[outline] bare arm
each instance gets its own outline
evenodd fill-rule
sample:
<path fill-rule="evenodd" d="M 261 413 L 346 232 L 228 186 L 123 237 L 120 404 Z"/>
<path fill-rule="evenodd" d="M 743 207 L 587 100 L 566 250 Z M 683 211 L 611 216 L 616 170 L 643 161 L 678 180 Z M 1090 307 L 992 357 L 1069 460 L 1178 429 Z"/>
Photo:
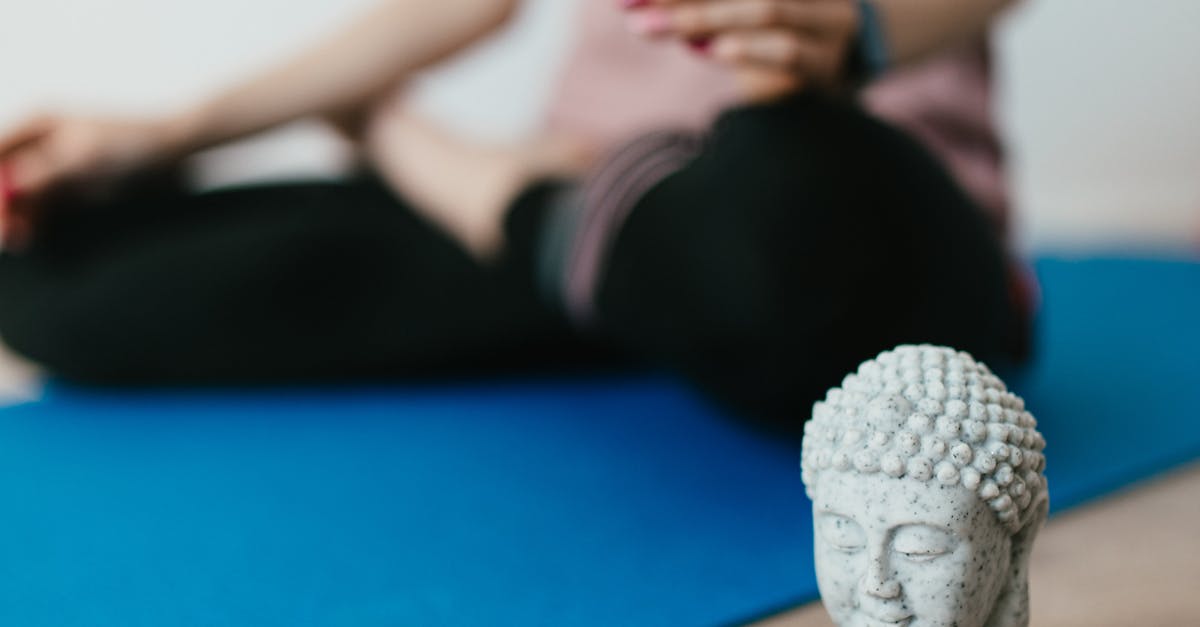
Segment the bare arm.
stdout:
<path fill-rule="evenodd" d="M 172 162 L 193 152 L 304 117 L 317 116 L 336 118 L 363 106 L 412 72 L 465 48 L 507 21 L 520 0 L 381 0 L 378 5 L 329 38 L 287 62 L 179 114 L 153 119 L 121 119 L 43 114 L 0 134 L 0 234 L 7 245 L 17 247 L 28 238 L 44 199 L 56 191 L 100 198 L 130 175 L 158 164 Z"/>
<path fill-rule="evenodd" d="M 502 26 L 515 10 L 519 0 L 385 0 L 340 31 L 287 62 L 168 120 L 167 133 L 176 152 L 188 153 L 308 116 L 337 116 L 354 110 L 404 79 L 408 74 L 457 52 Z"/>

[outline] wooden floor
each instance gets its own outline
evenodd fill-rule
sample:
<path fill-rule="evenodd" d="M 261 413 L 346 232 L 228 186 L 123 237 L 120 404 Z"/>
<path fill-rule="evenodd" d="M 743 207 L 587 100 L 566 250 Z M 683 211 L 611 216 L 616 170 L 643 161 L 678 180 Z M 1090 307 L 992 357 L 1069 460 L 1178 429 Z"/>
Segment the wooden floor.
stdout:
<path fill-rule="evenodd" d="M 1032 627 L 1200 627 L 1200 462 L 1178 471 L 1051 520 L 1036 542 L 1031 568 Z M 829 627 L 833 625 L 818 602 L 759 623 L 755 627 Z"/>

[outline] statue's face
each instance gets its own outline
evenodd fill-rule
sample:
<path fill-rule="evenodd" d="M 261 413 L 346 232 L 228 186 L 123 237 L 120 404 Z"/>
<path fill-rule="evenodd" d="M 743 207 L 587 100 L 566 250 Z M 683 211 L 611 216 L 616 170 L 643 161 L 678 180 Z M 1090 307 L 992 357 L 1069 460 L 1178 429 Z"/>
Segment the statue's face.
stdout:
<path fill-rule="evenodd" d="M 989 617 L 1008 576 L 1011 558 L 1011 538 L 984 501 L 961 486 L 892 478 L 885 475 L 830 471 L 822 473 L 814 506 L 815 552 L 818 582 L 826 608 L 840 627 L 982 627 Z"/>

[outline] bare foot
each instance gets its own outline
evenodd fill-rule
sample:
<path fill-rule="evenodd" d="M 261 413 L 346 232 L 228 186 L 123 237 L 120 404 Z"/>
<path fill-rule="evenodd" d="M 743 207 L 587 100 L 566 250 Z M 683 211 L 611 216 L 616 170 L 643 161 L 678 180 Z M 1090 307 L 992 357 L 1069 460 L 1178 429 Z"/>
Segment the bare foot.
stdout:
<path fill-rule="evenodd" d="M 508 146 L 476 143 L 457 136 L 416 115 L 396 109 L 379 115 L 368 130 L 365 147 L 368 159 L 390 185 L 412 203 L 419 213 L 449 234 L 481 260 L 493 259 L 503 247 L 503 226 L 506 212 L 512 200 L 528 185 L 541 178 L 579 175 L 592 158 L 578 143 L 553 139 Z"/>
<path fill-rule="evenodd" d="M 12 405 L 36 399 L 39 394 L 42 379 L 36 366 L 18 356 L 0 342 L 0 407 Z"/>

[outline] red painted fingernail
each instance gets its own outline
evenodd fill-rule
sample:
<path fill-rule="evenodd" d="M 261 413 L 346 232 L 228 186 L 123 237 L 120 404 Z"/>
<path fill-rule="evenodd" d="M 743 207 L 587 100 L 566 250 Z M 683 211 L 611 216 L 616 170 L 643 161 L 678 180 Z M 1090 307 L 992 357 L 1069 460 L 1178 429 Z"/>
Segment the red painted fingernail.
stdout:
<path fill-rule="evenodd" d="M 16 187 L 12 172 L 12 164 L 9 162 L 0 163 L 0 200 L 6 206 L 10 204 L 19 196 L 17 187 Z"/>
<path fill-rule="evenodd" d="M 703 55 L 707 55 L 710 51 L 712 44 L 712 37 L 702 37 L 693 39 L 687 41 L 687 45 L 694 51 Z"/>
<path fill-rule="evenodd" d="M 648 5 L 651 0 L 621 0 L 620 4 L 623 8 L 627 9 L 631 9 L 640 8 Z"/>

